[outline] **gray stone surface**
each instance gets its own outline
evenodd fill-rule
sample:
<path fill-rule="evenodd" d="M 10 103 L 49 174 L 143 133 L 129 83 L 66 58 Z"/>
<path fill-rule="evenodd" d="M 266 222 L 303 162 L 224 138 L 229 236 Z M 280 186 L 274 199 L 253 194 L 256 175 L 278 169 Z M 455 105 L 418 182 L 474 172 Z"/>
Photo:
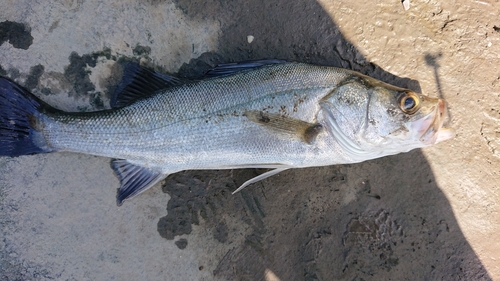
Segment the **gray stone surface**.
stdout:
<path fill-rule="evenodd" d="M 0 159 L 0 280 L 500 280 L 499 198 L 500 164 L 500 3 L 494 0 L 474 1 L 459 0 L 448 4 L 433 0 L 413 1 L 407 12 L 399 1 L 219 1 L 123 1 L 81 0 L 53 1 L 3 0 L 0 12 L 0 74 L 12 78 L 55 107 L 72 112 L 108 108 L 110 95 L 121 77 L 122 64 L 137 60 L 160 71 L 194 79 L 216 63 L 267 58 L 278 58 L 354 69 L 379 79 L 434 96 L 442 96 L 448 100 L 452 126 L 458 131 L 455 139 L 426 149 L 358 164 L 285 171 L 231 196 L 231 190 L 260 171 L 250 170 L 216 171 L 189 171 L 175 174 L 145 193 L 119 207 L 114 203 L 118 182 L 109 166 L 109 159 L 69 153 L 61 153 Z M 249 34 L 255 39 L 248 44 Z"/>

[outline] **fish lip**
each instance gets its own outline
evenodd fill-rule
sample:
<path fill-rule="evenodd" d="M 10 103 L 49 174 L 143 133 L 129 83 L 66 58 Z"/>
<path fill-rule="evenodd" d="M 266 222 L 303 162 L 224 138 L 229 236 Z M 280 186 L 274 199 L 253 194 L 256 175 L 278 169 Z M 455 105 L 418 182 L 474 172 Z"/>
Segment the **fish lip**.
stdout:
<path fill-rule="evenodd" d="M 437 104 L 434 110 L 426 116 L 421 119 L 414 122 L 414 125 L 418 126 L 417 130 L 419 133 L 419 139 L 422 143 L 426 145 L 430 145 L 435 144 L 454 137 L 454 131 L 449 128 L 443 128 L 445 121 L 449 118 L 446 107 L 444 99 L 439 99 Z"/>

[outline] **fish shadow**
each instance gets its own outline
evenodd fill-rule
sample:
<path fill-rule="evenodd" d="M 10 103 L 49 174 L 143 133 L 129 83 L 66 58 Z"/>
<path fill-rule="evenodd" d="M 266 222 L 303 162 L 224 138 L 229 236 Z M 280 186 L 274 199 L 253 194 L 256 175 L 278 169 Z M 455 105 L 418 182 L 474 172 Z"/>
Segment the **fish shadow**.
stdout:
<path fill-rule="evenodd" d="M 236 195 L 230 194 L 238 185 L 257 174 L 256 170 L 212 171 L 187 171 L 170 176 L 163 185 L 163 191 L 171 195 L 167 208 L 169 214 L 158 221 L 158 232 L 167 240 L 192 231 L 191 225 L 198 224 L 202 218 L 219 243 L 233 245 L 219 261 L 213 273 L 214 278 L 222 280 L 472 280 L 492 280 L 461 231 L 448 200 L 439 187 L 429 163 L 419 149 L 407 153 L 378 159 L 358 164 L 290 170 L 248 187 Z M 409 78 L 398 77 L 367 61 L 354 45 L 345 38 L 330 17 L 318 3 L 306 0 L 288 1 L 198 1 L 178 0 L 174 3 L 189 17 L 195 19 L 210 19 L 220 21 L 221 31 L 216 51 L 204 54 L 181 67 L 179 77 L 198 78 L 216 64 L 266 58 L 276 58 L 352 69 L 391 84 L 421 92 L 419 83 Z M 437 86 L 440 90 L 437 57 L 428 54 L 427 63 L 434 67 Z M 229 229 L 249 229 L 240 237 L 229 234 Z M 239 224 L 225 219 L 226 213 L 238 218 Z M 247 34 L 255 37 L 251 44 L 247 42 Z"/>

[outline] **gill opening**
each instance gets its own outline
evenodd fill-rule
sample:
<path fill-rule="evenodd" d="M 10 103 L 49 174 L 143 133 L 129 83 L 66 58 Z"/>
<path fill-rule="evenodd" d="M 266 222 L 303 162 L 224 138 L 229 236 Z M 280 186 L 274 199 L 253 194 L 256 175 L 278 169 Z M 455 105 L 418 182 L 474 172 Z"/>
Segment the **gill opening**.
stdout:
<path fill-rule="evenodd" d="M 335 118 L 331 112 L 337 111 L 334 105 L 326 102 L 322 104 L 324 115 L 326 119 L 326 128 L 341 147 L 345 153 L 355 161 L 363 161 L 375 155 L 376 153 L 366 151 L 357 144 L 352 140 L 343 132 Z M 364 127 L 367 125 L 365 123 Z"/>
<path fill-rule="evenodd" d="M 365 114 L 364 118 L 359 126 L 359 127 L 356 134 L 358 138 L 364 138 L 363 136 L 367 129 L 369 120 L 369 110 L 372 96 L 372 92 L 370 91 L 367 96 L 367 100 L 368 98 L 366 105 Z"/>

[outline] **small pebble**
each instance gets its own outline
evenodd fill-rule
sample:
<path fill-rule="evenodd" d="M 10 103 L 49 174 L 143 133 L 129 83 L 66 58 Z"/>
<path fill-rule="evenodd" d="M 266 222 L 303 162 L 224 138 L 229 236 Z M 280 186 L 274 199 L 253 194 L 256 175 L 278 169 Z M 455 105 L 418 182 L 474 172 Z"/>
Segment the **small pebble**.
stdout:
<path fill-rule="evenodd" d="M 410 0 L 402 0 L 402 3 L 405 10 L 409 10 L 410 6 Z"/>
<path fill-rule="evenodd" d="M 188 243 L 187 239 L 183 238 L 179 239 L 179 240 L 175 242 L 176 246 L 180 249 L 185 249 L 187 247 Z"/>
<path fill-rule="evenodd" d="M 254 39 L 254 36 L 250 35 L 248 35 L 247 38 L 248 43 L 252 43 Z"/>

